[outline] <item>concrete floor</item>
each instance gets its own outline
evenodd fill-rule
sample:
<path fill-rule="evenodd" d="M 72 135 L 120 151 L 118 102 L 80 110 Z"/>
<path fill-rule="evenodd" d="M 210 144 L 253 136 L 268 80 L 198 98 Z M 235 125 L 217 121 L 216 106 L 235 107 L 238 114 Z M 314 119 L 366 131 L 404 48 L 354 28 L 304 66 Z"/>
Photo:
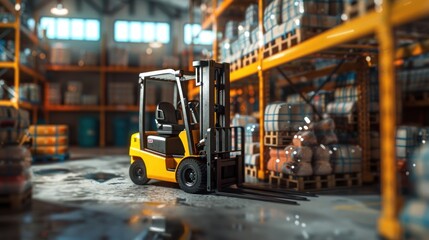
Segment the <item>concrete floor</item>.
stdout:
<path fill-rule="evenodd" d="M 299 206 L 286 205 L 208 195 L 191 195 L 180 190 L 176 184 L 151 181 L 148 186 L 135 186 L 128 177 L 129 160 L 124 149 L 104 150 L 77 150 L 72 151 L 72 159 L 63 163 L 40 164 L 33 166 L 34 177 L 33 202 L 31 210 L 15 213 L 7 211 L 0 213 L 0 239 L 177 239 L 184 235 L 186 239 L 369 239 L 377 239 L 376 224 L 379 213 L 380 199 L 376 192 L 357 188 L 325 192 L 307 202 L 300 202 Z"/>

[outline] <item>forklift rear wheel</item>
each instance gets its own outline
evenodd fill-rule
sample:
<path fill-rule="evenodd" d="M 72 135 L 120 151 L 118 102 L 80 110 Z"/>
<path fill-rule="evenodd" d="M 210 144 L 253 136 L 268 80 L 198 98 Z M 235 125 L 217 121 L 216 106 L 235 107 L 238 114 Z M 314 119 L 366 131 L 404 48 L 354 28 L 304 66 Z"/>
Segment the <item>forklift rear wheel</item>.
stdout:
<path fill-rule="evenodd" d="M 177 171 L 176 176 L 178 182 L 181 189 L 188 193 L 202 193 L 206 191 L 207 177 L 207 170 L 205 162 L 194 159 L 185 159 L 180 165 Z"/>
<path fill-rule="evenodd" d="M 129 169 L 129 174 L 131 179 L 135 184 L 139 185 L 143 185 L 147 183 L 150 179 L 147 178 L 147 174 L 145 165 L 142 160 L 135 160 L 131 165 Z"/>

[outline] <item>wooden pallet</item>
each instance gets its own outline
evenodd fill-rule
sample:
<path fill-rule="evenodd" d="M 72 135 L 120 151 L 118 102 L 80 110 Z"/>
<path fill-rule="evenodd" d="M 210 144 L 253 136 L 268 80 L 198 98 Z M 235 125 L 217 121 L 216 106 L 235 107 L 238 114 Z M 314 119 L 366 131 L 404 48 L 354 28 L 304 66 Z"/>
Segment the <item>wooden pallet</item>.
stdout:
<path fill-rule="evenodd" d="M 374 9 L 374 1 L 362 0 L 357 0 L 353 2 L 349 1 L 343 1 L 344 3 L 344 11 L 342 15 L 342 19 L 346 21 L 366 14 L 370 9 Z"/>
<path fill-rule="evenodd" d="M 361 173 L 335 173 L 337 174 L 333 174 L 333 186 L 336 187 L 344 187 L 361 186 L 362 184 L 362 180 Z"/>
<path fill-rule="evenodd" d="M 286 33 L 280 37 L 275 39 L 268 43 L 264 45 L 263 54 L 264 58 L 270 57 L 271 56 L 286 49 L 290 48 L 300 43 L 302 40 L 301 41 L 302 35 L 302 30 L 299 28 L 294 31 L 287 33 Z"/>
<path fill-rule="evenodd" d="M 17 194 L 0 195 L 0 208 L 4 209 L 19 210 L 24 208 L 29 205 L 30 205 L 32 198 L 32 188 L 30 188 L 24 192 Z"/>
<path fill-rule="evenodd" d="M 333 182 L 333 175 L 317 176 L 308 176 L 304 177 L 289 175 L 272 171 L 271 170 L 269 177 L 269 183 L 277 185 L 279 187 L 284 186 L 288 189 L 294 189 L 299 191 L 306 190 L 314 190 L 325 189 L 334 187 Z"/>
<path fill-rule="evenodd" d="M 43 155 L 34 155 L 32 156 L 33 160 L 33 162 L 40 162 L 57 161 L 62 162 L 69 159 L 70 158 L 70 154 L 68 153 L 64 153 L 66 154 L 61 154 Z"/>
<path fill-rule="evenodd" d="M 242 58 L 242 67 L 244 67 L 250 65 L 254 63 L 258 60 L 258 55 L 259 49 L 256 49 L 247 54 Z"/>
<path fill-rule="evenodd" d="M 282 147 L 290 145 L 292 142 L 293 138 L 297 132 L 295 131 L 266 131 L 265 133 L 264 140 L 265 146 L 276 147 Z"/>
<path fill-rule="evenodd" d="M 250 165 L 246 164 L 245 169 L 245 174 L 256 178 L 257 176 L 257 171 L 258 171 L 256 166 L 252 165 Z"/>
<path fill-rule="evenodd" d="M 238 60 L 231 61 L 230 65 L 230 69 L 231 73 L 233 71 L 235 71 L 241 68 L 242 66 L 242 64 L 241 59 L 236 59 Z"/>

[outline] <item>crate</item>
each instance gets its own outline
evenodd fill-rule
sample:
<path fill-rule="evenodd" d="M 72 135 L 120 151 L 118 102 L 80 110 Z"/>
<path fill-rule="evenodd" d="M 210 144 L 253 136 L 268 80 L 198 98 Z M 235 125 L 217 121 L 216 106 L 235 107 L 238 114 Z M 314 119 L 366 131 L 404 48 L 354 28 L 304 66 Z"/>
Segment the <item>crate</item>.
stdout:
<path fill-rule="evenodd" d="M 247 165 L 246 163 L 245 168 L 245 174 L 256 178 L 257 176 L 257 171 L 258 171 L 256 166 L 252 165 Z"/>
<path fill-rule="evenodd" d="M 269 184 L 274 184 L 278 186 L 284 186 L 288 189 L 292 189 L 300 191 L 305 190 L 315 190 L 326 189 L 334 187 L 333 175 L 315 176 L 307 176 L 305 177 L 289 175 L 272 171 L 271 170 L 269 177 Z"/>
<path fill-rule="evenodd" d="M 292 144 L 293 137 L 294 137 L 297 132 L 295 131 L 266 131 L 265 133 L 264 140 L 265 146 L 274 147 L 284 147 L 288 145 Z"/>
<path fill-rule="evenodd" d="M 374 9 L 375 4 L 373 0 L 345 0 L 344 3 L 344 11 L 341 18 L 345 21 L 361 16 L 365 15 L 370 9 Z"/>
<path fill-rule="evenodd" d="M 333 174 L 333 187 L 344 187 L 361 186 L 362 184 L 362 182 L 361 173 L 335 173 L 337 174 Z"/>
<path fill-rule="evenodd" d="M 32 200 L 32 189 L 31 187 L 25 191 L 21 193 L 0 195 L 0 208 L 3 209 L 7 209 L 20 210 L 30 205 Z"/>

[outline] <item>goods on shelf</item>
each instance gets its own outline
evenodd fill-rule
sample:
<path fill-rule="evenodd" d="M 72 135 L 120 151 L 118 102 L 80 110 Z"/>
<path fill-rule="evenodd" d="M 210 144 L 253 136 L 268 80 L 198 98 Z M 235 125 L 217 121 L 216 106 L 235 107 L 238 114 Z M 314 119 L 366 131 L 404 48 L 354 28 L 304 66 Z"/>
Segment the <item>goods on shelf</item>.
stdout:
<path fill-rule="evenodd" d="M 251 116 L 245 115 L 235 114 L 231 122 L 231 126 L 240 126 L 245 127 L 249 124 L 256 124 L 256 118 L 255 118 Z"/>
<path fill-rule="evenodd" d="M 133 83 L 123 82 L 111 82 L 109 83 L 108 84 L 108 93 L 107 95 L 108 99 L 108 103 L 111 105 L 133 105 L 135 101 L 134 96 L 134 85 Z"/>
<path fill-rule="evenodd" d="M 51 50 L 50 59 L 50 63 L 54 65 L 70 65 L 72 61 L 71 51 L 70 48 L 67 47 L 59 44 L 55 44 L 57 45 L 52 46 Z"/>
<path fill-rule="evenodd" d="M 5 145 L 15 144 L 19 143 L 27 132 L 29 125 L 29 112 L 25 110 L 20 109 L 18 110 L 12 107 L 0 106 L 0 145 L 7 144 Z"/>
<path fill-rule="evenodd" d="M 251 166 L 259 166 L 260 160 L 260 155 L 258 152 L 257 154 L 247 155 L 245 155 L 245 164 Z"/>
<path fill-rule="evenodd" d="M 48 97 L 48 103 L 52 105 L 60 105 L 62 100 L 61 96 L 61 85 L 58 83 L 49 83 L 48 86 L 47 99 Z"/>
<path fill-rule="evenodd" d="M 420 68 L 409 70 L 403 70 L 398 72 L 398 80 L 400 85 L 401 83 L 401 88 L 407 95 L 408 100 L 412 101 L 416 101 L 429 100 L 429 92 L 428 94 L 429 86 L 429 68 L 425 67 L 424 68 Z"/>
<path fill-rule="evenodd" d="M 19 90 L 20 91 L 19 96 L 20 100 L 28 102 L 35 104 L 37 104 L 41 103 L 41 90 L 39 85 L 34 83 L 25 83 L 20 85 Z"/>
<path fill-rule="evenodd" d="M 279 102 L 273 103 L 267 105 L 265 109 L 264 120 L 264 127 L 265 131 L 298 131 L 302 129 L 306 125 L 310 123 L 313 116 L 312 109 L 309 105 L 302 103 L 292 103 Z"/>
<path fill-rule="evenodd" d="M 96 53 L 95 52 L 85 51 L 81 51 L 80 56 L 78 61 L 78 65 L 81 66 L 94 66 L 98 65 L 98 59 L 99 59 Z"/>
<path fill-rule="evenodd" d="M 334 173 L 354 173 L 361 172 L 362 168 L 362 151 L 360 147 L 356 145 L 349 145 L 340 144 L 336 145 L 329 145 L 331 156 L 331 163 Z"/>
<path fill-rule="evenodd" d="M 357 105 L 356 101 L 352 101 L 348 102 L 332 102 L 327 105 L 327 113 L 334 119 L 335 123 L 355 124 L 357 121 Z"/>
<path fill-rule="evenodd" d="M 317 145 L 317 139 L 315 134 L 313 130 L 304 130 L 297 132 L 294 136 L 294 137 L 292 141 L 293 145 L 299 147 L 306 146 L 310 147 L 316 145 Z"/>
<path fill-rule="evenodd" d="M 397 128 L 396 137 L 396 155 L 398 159 L 400 159 L 409 160 L 414 152 L 414 151 L 418 145 L 418 135 L 419 131 L 418 127 L 410 126 L 400 126 Z"/>
<path fill-rule="evenodd" d="M 245 142 L 246 144 L 255 143 L 259 143 L 260 138 L 259 135 L 259 124 L 253 123 L 248 123 L 250 124 L 246 124 L 245 131 Z"/>
<path fill-rule="evenodd" d="M 285 148 L 283 147 L 270 147 L 269 150 L 269 157 L 270 157 L 267 163 L 267 169 L 271 171 L 278 172 L 282 172 L 282 169 L 283 165 L 286 161 L 286 155 Z"/>
<path fill-rule="evenodd" d="M 245 25 L 250 27 L 251 28 L 256 27 L 258 24 L 258 5 L 256 4 L 251 4 L 246 8 L 245 17 Z"/>
<path fill-rule="evenodd" d="M 358 91 L 357 87 L 351 86 L 350 87 L 338 88 L 336 89 L 334 93 L 336 103 L 337 102 L 348 102 L 357 101 L 358 99 Z"/>
<path fill-rule="evenodd" d="M 109 49 L 108 54 L 108 61 L 109 65 L 114 66 L 120 66 L 124 67 L 128 66 L 129 60 L 129 53 L 127 49 L 123 48 L 115 47 L 113 47 Z"/>
<path fill-rule="evenodd" d="M 31 191 L 32 187 L 31 176 L 31 155 L 29 150 L 23 146 L 13 145 L 9 145 L 0 147 L 0 205 L 4 206 L 6 205 L 10 208 L 15 209 L 19 209 L 28 204 L 31 200 Z"/>
<path fill-rule="evenodd" d="M 90 95 L 86 94 L 88 95 L 82 95 L 81 97 L 81 101 L 82 105 L 97 105 L 98 103 L 98 96 L 96 95 Z"/>
<path fill-rule="evenodd" d="M 252 155 L 260 153 L 260 143 L 246 143 L 245 146 L 245 155 Z"/>
<path fill-rule="evenodd" d="M 33 157 L 33 161 L 59 160 L 62 161 L 66 160 L 69 156 L 68 149 L 68 126 L 64 125 L 31 125 L 29 131 L 29 132 L 33 139 L 33 143 L 31 149 Z"/>
<path fill-rule="evenodd" d="M 245 130 L 245 146 L 244 150 L 245 156 L 245 162 L 246 166 L 259 166 L 260 160 L 260 156 L 259 129 L 259 124 L 251 123 L 246 125 Z"/>
<path fill-rule="evenodd" d="M 236 21 L 228 21 L 225 26 L 225 38 L 228 39 L 234 40 L 235 39 L 238 37 L 238 29 L 239 23 Z"/>
<path fill-rule="evenodd" d="M 346 21 L 363 15 L 366 14 L 369 9 L 374 8 L 376 0 L 343 0 L 344 6 L 344 11 L 341 17 L 343 19 L 342 20 Z"/>
<path fill-rule="evenodd" d="M 291 47 L 325 30 L 335 26 L 341 23 L 341 19 L 337 16 L 329 16 L 329 3 L 324 1 L 314 1 L 276 0 L 269 4 L 264 11 L 264 26 L 265 30 L 264 39 L 264 56 L 267 57 Z"/>
<path fill-rule="evenodd" d="M 324 145 L 329 145 L 338 143 L 338 139 L 337 136 L 334 131 L 335 129 L 335 123 L 332 118 L 327 118 L 320 121 L 316 122 L 315 122 L 313 126 L 315 134 L 317 138 L 317 142 Z"/>

